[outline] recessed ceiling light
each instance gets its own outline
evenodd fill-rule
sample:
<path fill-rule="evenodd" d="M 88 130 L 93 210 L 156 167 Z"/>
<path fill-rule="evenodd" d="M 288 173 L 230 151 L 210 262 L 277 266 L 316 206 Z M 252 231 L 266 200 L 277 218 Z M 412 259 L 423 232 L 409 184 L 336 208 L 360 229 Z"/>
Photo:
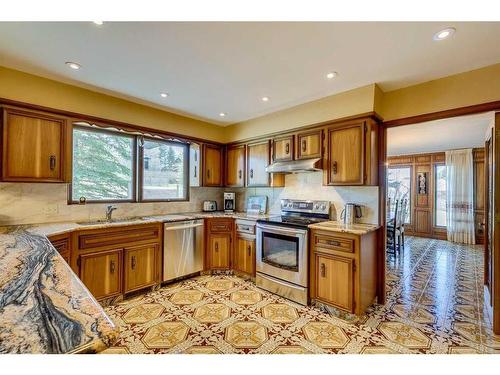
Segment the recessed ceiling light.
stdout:
<path fill-rule="evenodd" d="M 260 99 L 265 102 L 269 101 L 269 97 L 265 96 Z"/>
<path fill-rule="evenodd" d="M 220 113 L 219 114 L 220 117 L 225 117 L 226 115 L 226 113 L 222 112 Z"/>
<path fill-rule="evenodd" d="M 326 76 L 328 79 L 332 79 L 338 75 L 338 73 L 336 72 L 329 72 Z"/>
<path fill-rule="evenodd" d="M 440 41 L 446 39 L 450 37 L 455 33 L 456 29 L 454 28 L 446 28 L 434 34 L 433 39 L 436 41 Z"/>
<path fill-rule="evenodd" d="M 103 21 L 93 21 L 93 23 L 99 26 L 103 25 Z"/>
<path fill-rule="evenodd" d="M 164 98 L 168 97 L 170 95 L 167 93 L 161 93 L 160 96 Z"/>
<path fill-rule="evenodd" d="M 81 67 L 81 65 L 77 63 L 73 62 L 69 62 L 69 61 L 65 63 L 67 66 L 74 70 L 79 70 Z"/>

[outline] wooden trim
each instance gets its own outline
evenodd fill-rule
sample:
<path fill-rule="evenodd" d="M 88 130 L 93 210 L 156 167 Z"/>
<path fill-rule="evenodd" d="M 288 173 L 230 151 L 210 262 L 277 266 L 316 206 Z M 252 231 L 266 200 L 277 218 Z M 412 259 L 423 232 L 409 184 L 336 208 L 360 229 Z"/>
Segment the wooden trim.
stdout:
<path fill-rule="evenodd" d="M 377 302 L 380 304 L 385 304 L 387 296 L 386 293 L 386 245 L 387 241 L 386 216 L 386 204 L 387 188 L 386 184 L 387 172 L 387 127 L 382 124 L 379 129 L 378 148 L 378 174 L 379 196 L 379 224 L 381 226 L 377 232 L 377 284 L 376 288 L 377 292 Z"/>
<path fill-rule="evenodd" d="M 462 107 L 434 112 L 413 116 L 407 117 L 386 121 L 383 123 L 385 127 L 391 127 L 407 125 L 430 121 L 447 118 L 492 111 L 500 110 L 500 101 L 491 102 L 485 103 Z"/>
<path fill-rule="evenodd" d="M 101 127 L 115 126 L 126 131 L 139 131 L 144 133 L 148 133 L 152 135 L 165 136 L 178 139 L 182 141 L 201 143 L 210 143 L 218 145 L 223 145 L 223 143 L 216 141 L 208 141 L 204 139 L 196 137 L 184 135 L 168 131 L 165 131 L 144 126 L 104 118 L 71 111 L 57 109 L 29 103 L 4 98 L 0 98 L 0 105 L 9 105 L 32 110 L 47 112 L 51 114 L 68 117 L 72 122 L 77 121 L 87 121 Z"/>

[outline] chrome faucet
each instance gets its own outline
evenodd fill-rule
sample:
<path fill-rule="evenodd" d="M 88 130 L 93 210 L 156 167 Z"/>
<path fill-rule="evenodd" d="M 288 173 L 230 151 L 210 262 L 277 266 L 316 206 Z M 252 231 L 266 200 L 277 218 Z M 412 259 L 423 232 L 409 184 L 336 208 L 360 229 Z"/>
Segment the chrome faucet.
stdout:
<path fill-rule="evenodd" d="M 106 209 L 106 221 L 111 222 L 112 220 L 112 215 L 113 211 L 117 209 L 117 207 L 110 205 L 108 205 Z"/>

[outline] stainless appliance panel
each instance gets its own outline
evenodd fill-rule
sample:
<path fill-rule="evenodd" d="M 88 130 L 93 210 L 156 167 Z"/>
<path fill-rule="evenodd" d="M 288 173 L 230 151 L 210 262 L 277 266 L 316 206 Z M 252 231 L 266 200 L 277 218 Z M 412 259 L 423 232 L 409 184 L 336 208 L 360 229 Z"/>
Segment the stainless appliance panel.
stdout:
<path fill-rule="evenodd" d="M 204 235 L 204 222 L 201 218 L 200 220 L 188 220 L 164 224 L 163 275 L 163 281 L 167 281 L 198 272 L 203 271 Z"/>
<path fill-rule="evenodd" d="M 307 305 L 308 301 L 308 288 L 288 283 L 281 280 L 277 278 L 257 272 L 256 275 L 256 285 L 261 288 L 268 291 L 296 302 L 303 305 Z"/>
<path fill-rule="evenodd" d="M 292 229 L 257 223 L 256 271 L 306 288 L 308 284 L 307 259 L 308 254 L 307 235 L 307 230 L 303 229 Z"/>

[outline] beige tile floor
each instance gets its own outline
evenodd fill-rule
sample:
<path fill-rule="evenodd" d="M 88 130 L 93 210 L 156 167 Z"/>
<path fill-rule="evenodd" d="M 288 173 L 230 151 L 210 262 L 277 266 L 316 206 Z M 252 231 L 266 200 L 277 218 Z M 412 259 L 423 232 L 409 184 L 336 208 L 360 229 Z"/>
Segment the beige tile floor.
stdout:
<path fill-rule="evenodd" d="M 492 335 L 489 321 L 483 310 L 482 261 L 482 248 L 478 246 L 464 246 L 442 241 L 408 237 L 404 253 L 397 257 L 389 257 L 387 278 L 388 300 L 385 305 L 375 305 L 357 322 L 349 322 L 332 316 L 315 307 L 304 307 L 257 288 L 253 283 L 234 276 L 202 276 L 165 287 L 106 308 L 112 319 L 120 326 L 121 332 L 117 343 L 104 353 L 281 353 L 467 353 L 500 353 L 500 338 Z"/>

